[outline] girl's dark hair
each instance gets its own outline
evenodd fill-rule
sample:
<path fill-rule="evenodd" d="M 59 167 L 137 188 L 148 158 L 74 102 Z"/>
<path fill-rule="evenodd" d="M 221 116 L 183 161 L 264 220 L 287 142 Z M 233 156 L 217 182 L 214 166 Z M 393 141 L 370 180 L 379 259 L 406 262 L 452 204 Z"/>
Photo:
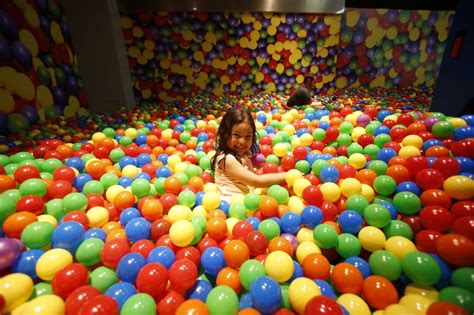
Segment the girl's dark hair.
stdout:
<path fill-rule="evenodd" d="M 231 136 L 232 129 L 234 125 L 239 124 L 243 122 L 248 122 L 252 129 L 252 145 L 250 151 L 251 155 L 255 155 L 258 151 L 257 136 L 255 123 L 253 118 L 250 112 L 246 110 L 242 109 L 231 109 L 224 115 L 218 129 L 216 142 L 216 153 L 211 160 L 211 169 L 214 170 L 216 162 L 217 156 L 222 153 L 225 155 L 230 154 L 234 155 L 233 151 L 229 148 L 227 144 L 228 140 Z M 240 162 L 240 159 L 237 155 L 236 157 Z"/>

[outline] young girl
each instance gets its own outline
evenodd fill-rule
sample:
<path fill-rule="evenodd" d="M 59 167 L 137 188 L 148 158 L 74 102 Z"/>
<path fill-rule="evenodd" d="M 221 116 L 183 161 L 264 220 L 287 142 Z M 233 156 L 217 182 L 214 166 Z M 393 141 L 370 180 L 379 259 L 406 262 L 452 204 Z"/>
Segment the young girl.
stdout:
<path fill-rule="evenodd" d="M 283 182 L 285 178 L 285 173 L 277 173 L 258 175 L 253 172 L 253 165 L 251 160 L 251 156 L 258 152 L 258 148 L 256 137 L 256 129 L 255 124 L 250 112 L 240 109 L 232 109 L 225 114 L 218 128 L 216 153 L 211 162 L 211 166 L 214 171 L 215 183 L 218 186 L 221 197 L 228 199 L 236 194 L 244 195 L 250 192 L 256 187 L 267 187 L 271 185 Z"/>

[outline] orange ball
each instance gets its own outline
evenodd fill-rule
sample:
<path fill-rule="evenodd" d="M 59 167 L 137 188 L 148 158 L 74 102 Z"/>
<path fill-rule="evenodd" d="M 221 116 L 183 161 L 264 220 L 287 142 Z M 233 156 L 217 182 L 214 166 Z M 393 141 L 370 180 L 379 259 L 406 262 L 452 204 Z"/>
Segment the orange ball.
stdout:
<path fill-rule="evenodd" d="M 133 193 L 128 191 L 120 191 L 116 196 L 114 200 L 114 205 L 116 209 L 120 212 L 127 208 L 132 207 L 135 203 L 135 197 Z"/>
<path fill-rule="evenodd" d="M 405 165 L 406 161 L 406 158 L 399 156 L 395 156 L 390 159 L 388 164 L 389 166 L 396 165 Z"/>
<path fill-rule="evenodd" d="M 224 285 L 228 286 L 234 290 L 237 294 L 241 291 L 242 286 L 240 281 L 239 272 L 235 269 L 228 267 L 224 267 L 226 268 L 221 269 L 218 274 L 216 280 L 216 284 L 219 285 Z"/>
<path fill-rule="evenodd" d="M 337 152 L 336 148 L 335 148 L 331 146 L 328 146 L 324 148 L 322 152 L 324 154 L 332 154 L 330 155 L 335 156 Z"/>
<path fill-rule="evenodd" d="M 63 157 L 64 158 L 69 158 L 73 156 L 74 152 L 74 151 L 71 146 L 65 145 L 59 145 L 56 149 L 56 151 L 60 153 Z"/>
<path fill-rule="evenodd" d="M 206 304 L 203 302 L 197 299 L 189 299 L 179 305 L 175 312 L 176 315 L 206 315 L 210 314 Z"/>
<path fill-rule="evenodd" d="M 207 222 L 206 227 L 206 229 L 209 236 L 210 237 L 217 241 L 219 241 L 226 237 L 227 233 L 227 225 L 225 219 L 224 219 L 220 217 L 213 217 Z"/>
<path fill-rule="evenodd" d="M 100 141 L 100 145 L 104 145 L 106 147 L 111 150 L 115 147 L 115 143 L 113 139 L 106 137 L 108 138 L 105 138 Z"/>
<path fill-rule="evenodd" d="M 3 231 L 5 235 L 11 238 L 15 238 L 20 239 L 22 231 L 26 228 L 29 224 L 37 221 L 37 216 L 33 213 L 25 211 L 21 211 L 12 214 L 4 221 L 3 226 Z"/>
<path fill-rule="evenodd" d="M 243 309 L 238 312 L 237 315 L 258 315 L 262 314 L 258 311 L 252 308 L 245 308 L 247 309 Z M 276 314 L 275 312 L 274 314 Z"/>
<path fill-rule="evenodd" d="M 432 146 L 426 150 L 425 155 L 427 157 L 438 157 L 436 158 L 443 157 L 450 157 L 449 149 L 444 146 Z"/>
<path fill-rule="evenodd" d="M 389 280 L 384 277 L 376 275 L 371 275 L 366 278 L 363 283 L 363 295 L 368 304 L 375 309 L 385 309 L 388 305 L 394 304 L 398 302 L 398 293 L 394 285 Z"/>
<path fill-rule="evenodd" d="M 164 149 L 160 146 L 155 146 L 154 148 L 153 146 L 152 153 L 156 156 L 158 156 L 164 152 Z"/>
<path fill-rule="evenodd" d="M 268 253 L 270 253 L 276 251 L 281 251 L 285 252 L 290 256 L 294 255 L 293 254 L 293 249 L 291 244 L 286 238 L 282 237 L 279 236 L 274 238 L 269 242 L 268 247 Z"/>
<path fill-rule="evenodd" d="M 227 217 L 225 213 L 222 210 L 218 209 L 214 209 L 214 210 L 209 211 L 206 216 L 206 217 L 209 221 L 212 218 L 217 217 L 221 218 L 225 220 Z"/>
<path fill-rule="evenodd" d="M 363 285 L 363 278 L 361 273 L 354 265 L 347 263 L 339 263 L 334 267 L 331 275 L 331 279 L 334 286 L 339 292 L 344 293 L 350 293 L 358 295 L 362 291 Z"/>
<path fill-rule="evenodd" d="M 239 268 L 246 260 L 250 259 L 250 254 L 249 249 L 246 243 L 240 240 L 232 240 L 224 247 L 224 258 L 228 266 L 234 268 Z"/>
<path fill-rule="evenodd" d="M 106 171 L 106 165 L 99 160 L 94 160 L 87 164 L 86 169 L 87 173 L 94 179 L 98 180 Z"/>
<path fill-rule="evenodd" d="M 410 173 L 408 169 L 408 168 L 403 165 L 393 165 L 388 167 L 385 174 L 393 178 L 396 182 L 398 184 L 402 182 L 407 181 L 410 179 Z"/>
<path fill-rule="evenodd" d="M 373 182 L 377 176 L 377 173 L 374 171 L 370 169 L 361 169 L 361 170 L 357 172 L 356 177 L 362 184 L 366 184 L 372 186 L 373 184 Z"/>
<path fill-rule="evenodd" d="M 262 213 L 265 217 L 270 217 L 279 215 L 278 214 L 278 207 L 279 205 L 277 200 L 271 196 L 266 195 L 262 195 L 261 198 L 260 202 L 259 207 Z"/>
<path fill-rule="evenodd" d="M 201 177 L 197 176 L 194 176 L 189 179 L 188 184 L 190 186 L 197 192 L 202 191 L 204 187 L 204 181 Z"/>
<path fill-rule="evenodd" d="M 115 221 L 112 221 L 108 222 L 101 227 L 102 229 L 107 235 L 114 230 L 121 229 L 122 227 L 120 223 Z"/>
<path fill-rule="evenodd" d="M 279 205 L 278 208 L 278 216 L 281 218 L 285 213 L 290 212 L 290 208 L 286 205 Z"/>
<path fill-rule="evenodd" d="M 145 200 L 142 206 L 141 211 L 142 216 L 149 221 L 152 222 L 162 217 L 163 211 L 163 206 L 159 200 L 154 198 L 150 198 Z"/>
<path fill-rule="evenodd" d="M 182 187 L 182 183 L 181 182 L 178 178 L 174 176 L 169 176 L 171 177 L 166 178 L 164 182 L 164 188 L 166 192 L 171 193 L 177 195 L 181 192 Z"/>
<path fill-rule="evenodd" d="M 108 234 L 106 238 L 106 242 L 108 242 L 115 239 L 119 239 L 128 240 L 126 236 L 125 229 L 121 228 L 120 229 L 116 229 L 112 231 Z"/>
<path fill-rule="evenodd" d="M 423 192 L 420 196 L 421 203 L 426 207 L 435 205 L 440 206 L 446 209 L 450 209 L 450 208 L 452 204 L 452 200 L 450 196 L 444 191 L 439 189 L 428 189 Z"/>
<path fill-rule="evenodd" d="M 324 255 L 317 253 L 312 253 L 305 257 L 303 261 L 302 266 L 305 277 L 313 279 L 320 279 L 327 280 L 330 275 L 330 264 L 328 260 Z"/>
<path fill-rule="evenodd" d="M 159 141 L 158 137 L 152 134 L 150 134 L 146 136 L 146 141 L 147 145 L 153 148 L 158 145 Z"/>
<path fill-rule="evenodd" d="M 0 193 L 2 193 L 8 190 L 16 188 L 15 187 L 15 180 L 9 176 L 7 175 L 0 175 Z"/>
<path fill-rule="evenodd" d="M 176 148 L 172 146 L 168 146 L 168 148 L 167 146 L 164 152 L 165 153 L 168 155 L 171 155 L 176 152 Z M 172 139 L 169 141 L 174 140 L 176 139 Z"/>

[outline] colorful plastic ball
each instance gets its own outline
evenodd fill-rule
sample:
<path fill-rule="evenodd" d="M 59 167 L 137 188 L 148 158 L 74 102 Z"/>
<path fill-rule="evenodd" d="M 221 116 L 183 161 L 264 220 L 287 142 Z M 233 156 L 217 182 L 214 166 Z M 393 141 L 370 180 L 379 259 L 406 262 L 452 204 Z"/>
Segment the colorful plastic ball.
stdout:
<path fill-rule="evenodd" d="M 351 264 L 342 262 L 336 265 L 333 269 L 331 275 L 331 279 L 334 286 L 339 292 L 344 293 L 352 293 L 357 294 L 362 291 L 363 283 L 363 278 L 361 273 L 356 267 Z"/>
<path fill-rule="evenodd" d="M 115 300 L 115 301 L 118 305 L 119 308 L 122 309 L 125 302 L 137 293 L 136 289 L 135 288 L 132 283 L 126 282 L 118 282 L 109 287 L 105 293 L 105 295 L 110 297 Z"/>
<path fill-rule="evenodd" d="M 225 267 L 225 263 L 224 252 L 220 248 L 214 247 L 210 247 L 203 252 L 201 256 L 201 266 L 206 273 L 214 276 L 217 275 L 220 270 Z"/>
<path fill-rule="evenodd" d="M 131 314 L 129 315 L 136 314 L 155 314 L 157 311 L 157 307 L 155 302 L 153 298 L 149 295 L 145 293 L 140 293 L 133 295 L 128 299 L 127 299 L 120 310 L 120 314 Z"/>
<path fill-rule="evenodd" d="M 457 305 L 461 307 L 469 313 L 472 314 L 474 311 L 474 294 L 471 292 L 462 288 L 456 287 L 446 287 L 439 292 L 438 300 L 444 302 L 449 302 Z"/>
<path fill-rule="evenodd" d="M 71 314 L 78 314 L 81 308 L 86 302 L 90 300 L 94 297 L 100 295 L 100 291 L 96 288 L 90 285 L 86 285 L 78 288 L 71 293 L 65 301 L 66 313 Z"/>
<path fill-rule="evenodd" d="M 274 279 L 280 283 L 285 282 L 290 279 L 294 271 L 294 265 L 290 255 L 288 253 L 281 251 L 274 251 L 269 254 L 265 260 L 265 265 L 264 263 L 266 274 Z"/>
<path fill-rule="evenodd" d="M 317 245 L 322 248 L 325 249 L 333 248 L 337 244 L 338 240 L 338 235 L 337 231 L 332 225 L 326 224 L 320 224 L 315 227 L 313 234 L 314 238 L 314 239 Z"/>
<path fill-rule="evenodd" d="M 399 212 L 406 215 L 415 214 L 420 210 L 421 204 L 420 200 L 418 196 L 411 192 L 407 192 L 403 191 L 402 192 L 398 192 L 393 198 L 393 202 L 395 206 Z"/>
<path fill-rule="evenodd" d="M 375 227 L 371 226 L 367 226 L 362 228 L 358 234 L 358 238 L 361 244 L 362 248 L 369 252 L 374 252 L 383 249 L 385 245 L 386 238 L 383 232 L 379 229 Z"/>
<path fill-rule="evenodd" d="M 117 275 L 121 281 L 125 281 L 127 282 L 134 283 L 140 270 L 146 264 L 146 260 L 141 254 L 135 253 L 128 253 L 121 258 L 117 266 Z"/>
<path fill-rule="evenodd" d="M 474 258 L 474 243 L 468 238 L 462 235 L 452 233 L 441 236 L 436 242 L 436 250 L 438 255 L 444 260 L 451 265 L 457 267 L 464 267 L 471 266 Z"/>
<path fill-rule="evenodd" d="M 420 252 L 413 252 L 406 254 L 402 261 L 402 269 L 405 275 L 409 277 L 411 281 L 423 285 L 432 285 L 436 283 L 440 280 L 441 274 L 440 268 L 436 261 L 432 257 L 427 254 Z"/>
<path fill-rule="evenodd" d="M 283 232 L 295 234 L 296 233 L 300 230 L 301 226 L 301 221 L 302 221 L 300 216 L 292 212 L 286 212 L 281 218 L 280 226 Z"/>
<path fill-rule="evenodd" d="M 255 278 L 252 284 L 249 291 L 251 296 L 252 306 L 259 311 L 263 313 L 270 313 L 274 312 L 279 308 L 282 301 L 282 293 L 279 285 L 273 278 L 266 276 Z"/>
<path fill-rule="evenodd" d="M 338 304 L 342 305 L 349 314 L 353 314 L 368 315 L 372 314 L 369 307 L 365 301 L 360 297 L 357 295 L 349 293 L 347 293 L 340 295 L 336 300 Z"/>
<path fill-rule="evenodd" d="M 100 252 L 104 246 L 104 242 L 100 239 L 94 238 L 88 238 L 90 239 L 85 239 L 77 249 L 75 256 L 76 260 L 80 263 L 87 266 L 92 266 L 100 262 Z"/>
<path fill-rule="evenodd" d="M 71 264 L 73 260 L 72 255 L 67 251 L 63 249 L 55 248 L 57 249 L 52 249 L 43 254 L 37 262 L 35 269 L 36 269 L 36 273 L 40 279 L 45 280 L 52 280 L 57 272 L 58 272 L 63 268 Z"/>
<path fill-rule="evenodd" d="M 116 274 L 115 271 L 103 266 L 97 268 L 90 273 L 90 284 L 100 290 L 100 292 L 105 293 L 107 289 L 117 282 L 118 279 Z"/>
<path fill-rule="evenodd" d="M 395 255 L 388 251 L 384 250 L 378 250 L 371 254 L 369 258 L 369 264 L 373 274 L 381 276 L 386 278 L 391 281 L 395 281 L 400 277 L 402 269 L 401 268 L 401 261 Z"/>
<path fill-rule="evenodd" d="M 470 179 L 469 177 L 456 175 L 458 176 L 452 176 L 446 179 L 443 184 L 444 190 L 450 196 L 454 199 L 461 200 L 471 199 L 474 195 L 474 180 Z"/>
<path fill-rule="evenodd" d="M 337 168 L 333 166 L 324 166 L 320 171 L 319 177 L 323 183 L 329 182 L 333 182 L 334 183 L 338 181 L 339 177 L 339 172 Z"/>
<path fill-rule="evenodd" d="M 211 315 L 224 314 L 237 314 L 239 307 L 239 300 L 236 293 L 230 288 L 226 286 L 215 286 L 209 293 L 206 299 L 206 304 L 208 308 Z"/>
<path fill-rule="evenodd" d="M 468 312 L 460 306 L 456 304 L 449 302 L 439 301 L 435 301 L 428 307 L 426 311 L 427 315 L 440 315 L 444 314 L 461 315 L 468 315 Z"/>
<path fill-rule="evenodd" d="M 333 299 L 329 298 L 325 296 L 316 296 L 311 299 L 307 304 L 305 310 L 305 315 L 314 314 L 320 315 L 325 314 L 343 315 L 344 314 L 341 308 L 337 302 Z"/>
<path fill-rule="evenodd" d="M 301 277 L 296 279 L 292 281 L 289 287 L 288 292 L 290 303 L 294 310 L 299 313 L 303 313 L 308 303 L 313 297 L 321 295 L 321 291 L 315 282 L 310 279 L 305 277 Z"/>
<path fill-rule="evenodd" d="M 17 307 L 28 301 L 29 298 L 33 292 L 33 282 L 30 277 L 24 274 L 18 273 L 13 273 L 3 277 L 0 283 L 0 292 L 3 297 L 3 311 L 10 312 Z"/>
<path fill-rule="evenodd" d="M 250 256 L 249 249 L 246 243 L 241 240 L 231 240 L 224 248 L 224 258 L 226 263 L 229 267 L 238 269 L 245 261 L 249 259 Z"/>
<path fill-rule="evenodd" d="M 339 235 L 337 239 L 337 243 L 335 247 L 336 251 L 341 257 L 346 258 L 353 256 L 357 256 L 359 255 L 361 250 L 361 246 L 360 242 L 357 237 L 351 234 L 347 233 L 343 233 Z"/>
<path fill-rule="evenodd" d="M 196 279 L 198 275 L 198 271 L 196 266 L 191 260 L 184 258 L 185 259 L 180 259 L 174 262 L 172 266 L 169 269 L 168 273 L 170 282 L 173 288 L 179 292 L 185 292 L 192 287 L 195 283 Z"/>
<path fill-rule="evenodd" d="M 189 245 L 192 241 L 195 233 L 193 224 L 191 222 L 184 220 L 178 220 L 172 224 L 169 233 L 171 241 L 177 246 L 182 247 Z"/>
<path fill-rule="evenodd" d="M 398 302 L 398 294 L 396 289 L 394 285 L 390 281 L 383 277 L 374 275 L 368 277 L 364 280 L 362 293 L 364 298 L 370 306 L 376 309 L 385 309 L 388 305 L 394 304 Z"/>

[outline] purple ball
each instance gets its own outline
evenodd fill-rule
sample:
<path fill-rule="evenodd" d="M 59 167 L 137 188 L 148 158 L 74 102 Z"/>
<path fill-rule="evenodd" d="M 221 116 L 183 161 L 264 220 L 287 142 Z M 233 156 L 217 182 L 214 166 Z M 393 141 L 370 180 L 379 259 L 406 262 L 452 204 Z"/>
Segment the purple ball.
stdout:
<path fill-rule="evenodd" d="M 6 269 L 12 265 L 16 259 L 20 254 L 24 248 L 22 243 L 18 240 L 13 238 L 0 238 L 0 270 Z"/>
<path fill-rule="evenodd" d="M 363 127 L 365 127 L 370 123 L 371 119 L 367 114 L 361 114 L 361 115 L 357 117 L 357 125 Z"/>
<path fill-rule="evenodd" d="M 34 107 L 30 105 L 25 105 L 21 107 L 20 112 L 21 113 L 26 117 L 31 125 L 35 124 L 39 119 L 39 117 L 38 113 Z"/>
<path fill-rule="evenodd" d="M 298 241 L 295 235 L 288 233 L 284 233 L 280 235 L 282 237 L 289 241 L 292 247 L 293 252 L 297 252 L 296 251 L 298 245 Z"/>
<path fill-rule="evenodd" d="M 430 117 L 432 118 L 427 118 L 424 122 L 425 126 L 427 127 L 428 131 L 432 131 L 431 130 L 434 124 L 440 121 L 440 119 L 436 117 Z"/>

